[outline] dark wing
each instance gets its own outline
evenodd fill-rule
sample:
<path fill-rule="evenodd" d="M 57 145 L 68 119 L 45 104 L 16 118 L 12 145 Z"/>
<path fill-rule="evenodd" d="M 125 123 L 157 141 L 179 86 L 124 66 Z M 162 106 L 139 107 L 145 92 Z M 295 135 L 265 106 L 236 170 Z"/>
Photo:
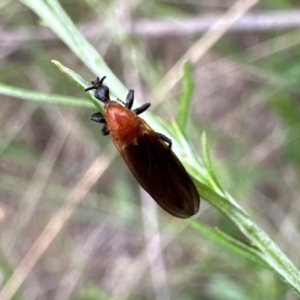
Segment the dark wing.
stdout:
<path fill-rule="evenodd" d="M 197 213 L 199 209 L 200 197 L 198 192 L 193 182 L 182 164 L 173 152 L 149 126 L 144 120 L 140 119 L 142 121 L 141 125 L 143 133 L 139 138 L 136 144 L 131 144 L 127 146 L 123 146 L 114 141 L 114 142 L 122 157 L 138 182 L 153 198 L 161 207 L 174 216 L 181 218 L 188 218 Z"/>

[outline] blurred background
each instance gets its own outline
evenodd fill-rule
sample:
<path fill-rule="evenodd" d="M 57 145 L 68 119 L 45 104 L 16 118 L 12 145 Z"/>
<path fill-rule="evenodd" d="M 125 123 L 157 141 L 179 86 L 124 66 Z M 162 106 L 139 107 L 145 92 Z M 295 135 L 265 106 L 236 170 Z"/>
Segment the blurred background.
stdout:
<path fill-rule="evenodd" d="M 25 100 L 1 94 L 0 102 L 0 247 L 1 287 L 19 266 L 21 260 L 49 222 L 60 222 L 56 212 L 82 192 L 77 184 L 90 175 L 92 182 L 80 201 L 74 203 L 75 212 L 61 222 L 61 229 L 45 247 L 45 252 L 28 273 L 14 299 L 185 299 L 296 299 L 295 295 L 272 273 L 243 258 L 233 254 L 197 232 L 185 221 L 174 218 L 156 206 L 153 200 L 140 188 L 112 145 L 111 138 L 101 136 L 101 126 L 88 120 L 96 108 Z M 201 157 L 201 133 L 206 130 L 216 172 L 225 188 L 252 217 L 272 238 L 294 263 L 299 266 L 299 238 L 300 114 L 299 106 L 300 60 L 300 3 L 294 0 L 268 0 L 259 2 L 247 12 L 204 53 L 193 66 L 194 89 L 187 132 Z M 238 1 L 228 0 L 174 1 L 132 1 L 60 0 L 61 4 L 85 37 L 92 43 L 112 70 L 128 88 L 133 88 L 140 102 L 153 101 L 148 98 L 168 71 L 205 36 L 213 24 Z M 0 2 L 0 83 L 34 92 L 89 99 L 50 62 L 53 58 L 74 70 L 89 82 L 95 77 L 67 46 L 22 2 L 6 0 Z M 161 102 L 155 102 L 149 110 L 167 121 L 172 121 L 177 115 L 182 86 L 180 81 Z M 228 219 L 202 201 L 197 219 L 211 227 L 217 227 L 238 238 L 241 234 Z M 86 173 L 99 157 L 97 174 Z"/>

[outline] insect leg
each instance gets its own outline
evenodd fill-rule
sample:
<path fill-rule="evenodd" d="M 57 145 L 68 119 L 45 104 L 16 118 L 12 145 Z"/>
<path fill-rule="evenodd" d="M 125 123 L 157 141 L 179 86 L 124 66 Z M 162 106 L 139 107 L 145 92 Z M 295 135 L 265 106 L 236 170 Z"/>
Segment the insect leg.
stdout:
<path fill-rule="evenodd" d="M 152 104 L 148 103 L 146 103 L 140 107 L 133 110 L 138 116 L 140 114 L 147 110 L 150 106 Z"/>
<path fill-rule="evenodd" d="M 103 129 L 102 127 L 102 131 L 101 131 L 104 136 L 111 134 L 110 133 L 108 129 L 107 124 L 104 124 Z"/>
<path fill-rule="evenodd" d="M 93 121 L 100 123 L 106 124 L 106 122 L 105 118 L 102 113 L 98 112 L 96 113 L 95 113 L 89 118 Z"/>
<path fill-rule="evenodd" d="M 172 144 L 172 140 L 167 137 L 164 135 L 160 133 L 157 133 L 158 136 L 167 144 L 169 145 L 167 146 L 171 149 Z"/>
<path fill-rule="evenodd" d="M 125 105 L 126 108 L 131 109 L 133 104 L 134 98 L 134 91 L 131 89 L 130 89 L 127 95 Z"/>

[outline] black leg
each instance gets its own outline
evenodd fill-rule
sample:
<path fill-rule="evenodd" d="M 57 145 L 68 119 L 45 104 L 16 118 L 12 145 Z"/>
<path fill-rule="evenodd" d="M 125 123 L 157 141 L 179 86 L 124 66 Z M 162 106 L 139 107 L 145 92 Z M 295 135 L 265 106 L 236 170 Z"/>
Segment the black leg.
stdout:
<path fill-rule="evenodd" d="M 167 143 L 169 148 L 171 149 L 172 144 L 172 140 L 167 137 L 164 135 L 160 133 L 157 133 L 158 136 L 166 143 Z"/>
<path fill-rule="evenodd" d="M 149 108 L 151 104 L 149 103 L 147 103 L 145 104 L 140 107 L 133 110 L 137 115 L 138 115 L 144 112 L 145 111 Z"/>
<path fill-rule="evenodd" d="M 105 136 L 110 134 L 110 133 L 107 127 L 107 124 L 105 124 L 102 129 L 102 134 Z"/>
<path fill-rule="evenodd" d="M 89 118 L 93 121 L 100 123 L 106 124 L 106 122 L 105 117 L 101 114 L 103 113 L 98 112 L 96 113 L 95 113 Z"/>
<path fill-rule="evenodd" d="M 134 98 L 134 91 L 131 89 L 130 89 L 127 95 L 125 104 L 126 108 L 131 109 L 133 104 Z"/>

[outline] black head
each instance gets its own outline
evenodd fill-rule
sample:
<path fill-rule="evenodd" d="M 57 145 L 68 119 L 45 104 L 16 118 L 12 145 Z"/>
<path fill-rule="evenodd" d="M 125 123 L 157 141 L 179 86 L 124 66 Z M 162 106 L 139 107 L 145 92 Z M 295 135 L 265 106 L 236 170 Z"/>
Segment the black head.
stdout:
<path fill-rule="evenodd" d="M 95 89 L 94 95 L 95 97 L 96 98 L 104 103 L 106 103 L 110 101 L 109 93 L 109 89 L 107 86 L 103 85 L 102 84 L 106 77 L 105 75 L 101 80 L 100 80 L 98 76 L 95 81 L 91 81 L 92 85 L 91 87 L 85 89 L 85 91 L 87 91 Z"/>

